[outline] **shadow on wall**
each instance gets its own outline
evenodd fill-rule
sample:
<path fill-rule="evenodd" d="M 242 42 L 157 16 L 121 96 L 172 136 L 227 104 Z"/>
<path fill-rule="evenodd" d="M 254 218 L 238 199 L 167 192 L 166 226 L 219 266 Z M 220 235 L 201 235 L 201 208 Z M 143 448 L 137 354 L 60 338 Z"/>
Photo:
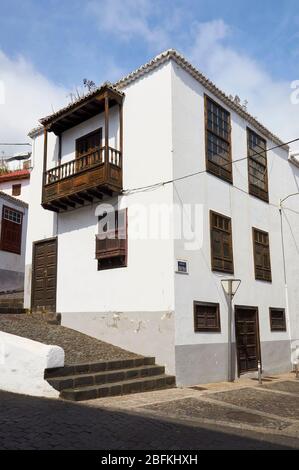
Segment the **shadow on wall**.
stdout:
<path fill-rule="evenodd" d="M 253 432 L 247 431 L 248 436 L 240 435 L 240 430 L 217 426 L 217 431 L 208 426 L 202 425 L 190 425 L 172 421 L 167 418 L 154 417 L 128 412 L 108 410 L 85 405 L 69 403 L 53 399 L 36 398 L 4 392 L 0 392 L 1 414 L 2 421 L 7 424 L 0 429 L 1 449 L 66 449 L 95 450 L 120 449 L 135 450 L 139 449 L 158 450 L 172 449 L 177 450 L 190 449 L 194 450 L 223 449 L 250 449 L 285 450 L 291 448 L 283 445 L 269 442 L 272 438 L 265 434 L 263 436 L 264 441 L 254 438 Z M 271 437 L 279 443 L 279 437 Z"/>

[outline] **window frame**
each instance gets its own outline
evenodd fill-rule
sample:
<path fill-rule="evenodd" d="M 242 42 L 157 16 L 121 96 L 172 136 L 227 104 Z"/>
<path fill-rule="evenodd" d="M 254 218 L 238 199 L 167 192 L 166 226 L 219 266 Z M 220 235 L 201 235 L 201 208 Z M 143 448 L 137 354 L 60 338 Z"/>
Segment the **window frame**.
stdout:
<path fill-rule="evenodd" d="M 21 183 L 16 183 L 18 184 L 12 184 L 12 196 L 17 197 L 15 196 L 20 196 L 21 194 L 21 190 L 22 186 Z M 17 193 L 14 192 L 17 191 Z"/>
<path fill-rule="evenodd" d="M 193 304 L 193 315 L 194 329 L 194 333 L 221 333 L 221 327 L 220 308 L 220 304 L 218 303 L 210 302 L 194 301 Z M 196 309 L 198 306 L 201 307 L 215 307 L 216 309 L 215 313 L 216 317 L 216 327 L 207 327 L 197 328 L 197 321 L 196 316 L 197 312 Z"/>
<path fill-rule="evenodd" d="M 269 203 L 269 193 L 268 170 L 267 147 L 267 140 L 259 134 L 252 129 L 247 126 L 247 160 L 248 182 L 248 191 L 250 195 L 254 196 L 263 201 Z M 253 156 L 250 156 L 250 150 L 252 150 L 250 147 L 250 135 L 254 135 L 256 136 L 265 143 L 265 167 L 264 180 L 266 187 L 265 191 L 257 186 L 257 185 L 250 181 L 250 175 L 251 177 L 250 171 L 251 167 L 250 164 L 252 161 L 256 161 Z M 256 162 L 259 164 L 263 166 L 260 162 Z"/>
<path fill-rule="evenodd" d="M 111 254 L 111 256 L 105 256 L 99 257 L 97 253 L 97 235 L 96 238 L 96 258 L 98 262 L 97 268 L 99 272 L 100 271 L 110 269 L 122 268 L 127 267 L 128 257 L 128 209 L 124 208 L 113 212 L 114 215 L 117 214 L 117 218 L 113 232 L 107 225 L 107 229 L 102 234 L 98 233 L 98 235 L 106 234 L 106 237 L 102 236 L 103 237 L 99 239 L 105 240 L 105 238 L 110 238 L 109 236 L 114 232 L 114 239 L 117 239 L 120 232 L 124 233 L 125 237 L 123 238 L 124 242 L 124 248 L 125 254 Z M 124 220 L 124 224 L 119 227 L 119 213 L 122 213 Z M 98 217 L 99 222 L 103 214 Z M 107 222 L 109 223 L 109 219 Z"/>
<path fill-rule="evenodd" d="M 270 239 L 269 232 L 259 229 L 255 227 L 252 227 L 252 233 L 253 251 L 254 265 L 255 279 L 259 281 L 267 282 L 271 283 L 272 281 L 272 273 L 271 256 L 270 243 Z M 270 268 L 268 269 L 264 267 L 260 267 L 257 265 L 257 261 L 256 244 L 258 244 L 268 248 L 268 252 Z M 257 232 L 261 234 L 266 235 L 267 235 L 268 239 L 268 244 L 266 245 L 256 241 L 255 236 L 256 231 Z M 257 270 L 261 270 L 269 272 L 269 278 L 265 278 L 265 276 L 262 277 L 258 275 Z"/>
<path fill-rule="evenodd" d="M 2 206 L 1 223 L 1 229 L 0 246 L 0 250 L 7 252 L 16 254 L 21 255 L 22 246 L 23 224 L 23 216 L 24 214 L 20 211 L 16 209 L 9 206 L 4 205 Z M 18 247 L 12 248 L 7 239 L 5 239 L 5 224 L 14 224 L 20 227 L 19 230 L 19 243 Z M 15 221 L 4 217 L 5 211 L 8 210 L 14 212 L 20 217 L 20 222 Z"/>
<path fill-rule="evenodd" d="M 211 260 L 211 268 L 213 272 L 219 272 L 231 274 L 234 274 L 234 265 L 233 242 L 232 219 L 229 217 L 212 210 L 211 209 L 209 214 L 210 220 L 210 238 Z M 213 244 L 213 230 L 220 232 L 224 232 L 230 236 L 231 259 L 228 260 L 232 265 L 232 269 L 218 268 L 220 267 L 215 266 L 215 261 L 214 263 L 215 258 L 219 258 L 219 256 L 215 256 Z M 214 227 L 213 222 L 213 216 L 221 217 L 221 218 L 225 219 L 229 222 L 230 226 L 230 232 L 226 232 L 225 230 L 221 230 L 220 228 Z M 223 256 L 221 259 L 223 263 L 226 261 Z"/>
<path fill-rule="evenodd" d="M 285 308 L 269 307 L 269 314 L 270 328 L 271 332 L 287 332 L 286 315 Z M 282 320 L 283 326 L 281 327 L 273 327 L 273 323 L 272 314 L 274 312 L 282 312 L 283 315 Z"/>
<path fill-rule="evenodd" d="M 205 126 L 205 149 L 206 171 L 211 174 L 228 183 L 233 184 L 232 152 L 232 143 L 231 134 L 232 130 L 231 121 L 231 114 L 229 111 L 208 95 L 204 93 L 204 104 Z M 226 113 L 228 114 L 228 139 L 226 139 L 222 136 L 213 131 L 208 128 L 208 100 L 214 105 L 218 107 Z M 226 143 L 229 148 L 228 154 L 229 160 L 229 164 L 225 166 L 221 166 L 209 159 L 209 151 L 208 146 L 209 134 L 210 134 Z M 227 176 L 223 175 L 223 170 L 230 174 Z M 212 168 L 217 166 L 218 171 Z"/>

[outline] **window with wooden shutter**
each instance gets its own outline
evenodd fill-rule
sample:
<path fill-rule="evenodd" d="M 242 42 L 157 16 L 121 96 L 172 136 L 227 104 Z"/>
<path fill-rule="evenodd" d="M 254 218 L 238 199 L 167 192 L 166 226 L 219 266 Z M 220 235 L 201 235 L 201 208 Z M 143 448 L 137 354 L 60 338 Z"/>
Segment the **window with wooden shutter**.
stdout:
<path fill-rule="evenodd" d="M 287 331 L 286 324 L 285 309 L 283 308 L 271 308 L 269 309 L 270 315 L 270 325 L 271 331 Z"/>
<path fill-rule="evenodd" d="M 233 181 L 232 174 L 231 143 L 231 132 L 230 113 L 223 108 L 217 103 L 207 96 L 205 96 L 205 121 L 206 143 L 206 162 L 207 170 L 217 176 L 229 182 Z"/>
<path fill-rule="evenodd" d="M 1 250 L 18 254 L 21 254 L 22 232 L 22 226 L 23 214 L 16 210 L 6 206 L 3 206 L 2 214 L 1 233 Z"/>
<path fill-rule="evenodd" d="M 209 303 L 194 301 L 194 332 L 221 332 L 220 315 L 219 303 L 213 303 L 207 302 Z"/>
<path fill-rule="evenodd" d="M 269 233 L 253 228 L 253 245 L 254 253 L 255 275 L 255 279 L 270 282 L 272 281 L 271 268 L 270 254 L 269 237 Z"/>
<path fill-rule="evenodd" d="M 234 273 L 233 259 L 232 230 L 231 219 L 227 217 L 210 210 L 211 253 L 211 263 L 213 271 L 218 271 L 230 273 Z"/>
<path fill-rule="evenodd" d="M 98 261 L 98 270 L 115 268 L 120 267 L 127 267 L 127 209 L 109 213 L 105 213 L 99 217 L 99 232 L 96 238 L 96 258 Z"/>
<path fill-rule="evenodd" d="M 261 137 L 249 128 L 247 129 L 248 149 L 248 175 L 249 193 L 267 202 L 269 201 L 268 192 L 268 178 L 267 167 L 266 140 Z"/>
<path fill-rule="evenodd" d="M 13 184 L 12 187 L 12 194 L 13 196 L 17 196 L 21 195 L 21 184 Z"/>

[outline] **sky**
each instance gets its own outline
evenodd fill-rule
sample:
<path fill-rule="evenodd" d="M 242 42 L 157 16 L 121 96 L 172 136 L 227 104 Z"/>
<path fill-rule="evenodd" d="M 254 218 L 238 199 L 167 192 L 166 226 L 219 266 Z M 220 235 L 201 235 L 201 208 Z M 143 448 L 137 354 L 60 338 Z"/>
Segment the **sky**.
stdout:
<path fill-rule="evenodd" d="M 236 0 L 217 1 L 213 0 L 0 0 L 0 142 L 15 142 L 28 141 L 27 132 L 38 124 L 38 119 L 58 109 L 69 101 L 69 94 L 77 88 L 81 90 L 83 78 L 88 78 L 98 84 L 107 80 L 113 82 L 140 66 L 164 50 L 170 48 L 176 49 L 228 94 L 237 95 L 244 101 L 248 101 L 248 110 L 285 141 L 299 137 L 299 104 L 291 101 L 292 83 L 299 78 L 299 9 L 297 0 L 252 0 L 248 2 Z M 0 152 L 9 152 L 9 148 L 0 146 Z"/>

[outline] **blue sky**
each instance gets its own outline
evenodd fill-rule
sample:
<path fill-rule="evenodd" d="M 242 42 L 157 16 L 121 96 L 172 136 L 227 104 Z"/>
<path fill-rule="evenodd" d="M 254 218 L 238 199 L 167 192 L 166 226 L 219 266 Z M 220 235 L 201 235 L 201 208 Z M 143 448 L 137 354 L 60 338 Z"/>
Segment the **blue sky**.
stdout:
<path fill-rule="evenodd" d="M 234 0 L 218 1 L 212 0 L 11 0 L 2 0 L 0 22 L 0 79 L 5 81 L 8 112 L 16 110 L 17 102 L 9 91 L 12 83 L 19 86 L 28 99 L 24 105 L 27 111 L 28 123 L 24 121 L 26 114 L 22 115 L 22 120 L 15 129 L 11 121 L 0 132 L 0 139 L 5 130 L 7 136 L 18 136 L 42 114 L 47 113 L 63 104 L 67 94 L 86 77 L 99 83 L 105 80 L 115 80 L 139 66 L 163 50 L 172 47 L 181 52 L 228 93 L 239 94 L 242 100 L 249 100 L 249 110 L 285 138 L 292 137 L 297 127 L 288 133 L 283 121 L 273 117 L 275 111 L 274 100 L 279 110 L 284 99 L 284 111 L 289 114 L 287 101 L 291 82 L 299 78 L 298 62 L 299 56 L 299 13 L 298 4 L 295 0 L 279 1 L 268 0 L 247 2 Z M 40 102 L 45 94 L 44 103 Z"/>
<path fill-rule="evenodd" d="M 1 2 L 0 33 L 0 44 L 3 51 L 11 57 L 21 54 L 36 66 L 38 70 L 54 81 L 70 87 L 75 83 L 79 83 L 86 76 L 98 81 L 110 73 L 114 79 L 118 71 L 126 73 L 163 49 L 171 47 L 184 51 L 191 46 L 194 34 L 192 30 L 196 24 L 221 19 L 231 27 L 230 37 L 225 42 L 240 51 L 244 51 L 261 62 L 277 78 L 290 78 L 297 72 L 299 48 L 298 42 L 299 26 L 299 13 L 297 0 L 280 1 L 266 0 L 261 1 L 253 0 L 250 3 L 238 0 L 227 0 L 223 2 L 215 0 L 173 0 L 131 1 L 99 0 L 95 1 L 65 0 L 12 0 Z M 102 12 L 103 7 L 111 12 L 111 17 L 119 11 L 115 5 L 123 4 L 128 16 L 135 19 L 132 25 L 132 33 L 124 37 L 127 18 L 117 16 L 107 25 L 107 14 Z M 165 37 L 161 43 L 149 40 L 147 36 L 136 32 L 136 24 L 138 20 L 149 26 L 154 34 L 155 29 L 165 31 Z"/>

